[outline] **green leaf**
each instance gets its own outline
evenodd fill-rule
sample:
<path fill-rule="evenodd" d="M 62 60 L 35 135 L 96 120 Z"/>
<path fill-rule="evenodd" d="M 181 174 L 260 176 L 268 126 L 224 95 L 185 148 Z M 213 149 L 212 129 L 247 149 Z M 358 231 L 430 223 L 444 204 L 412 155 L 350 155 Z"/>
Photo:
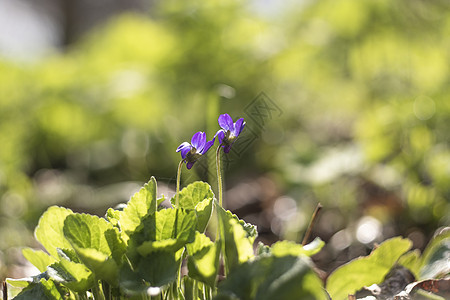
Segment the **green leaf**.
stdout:
<path fill-rule="evenodd" d="M 425 249 L 421 260 L 420 279 L 432 279 L 442 277 L 450 273 L 450 262 L 449 258 L 450 254 L 450 230 L 443 233 L 438 235 L 430 241 L 429 245 Z"/>
<path fill-rule="evenodd" d="M 163 209 L 147 216 L 143 219 L 141 224 L 130 237 L 127 255 L 129 259 L 130 264 L 124 264 L 121 269 L 119 278 L 120 286 L 130 294 L 138 294 L 143 292 L 150 287 L 160 287 L 174 281 L 177 277 L 179 267 L 185 244 L 193 241 L 195 237 L 195 231 L 197 224 L 197 219 L 195 211 L 191 210 L 180 209 Z"/>
<path fill-rule="evenodd" d="M 275 299 L 325 299 L 326 296 L 323 290 L 322 282 L 312 270 L 310 262 L 304 258 L 296 258 L 290 257 L 276 258 L 275 256 L 273 264 L 266 275 L 264 282 L 260 286 L 256 295 L 256 299 L 266 300 Z"/>
<path fill-rule="evenodd" d="M 213 242 L 205 235 L 197 231 L 194 242 L 186 245 L 186 248 L 189 254 L 187 263 L 190 277 L 205 283 L 214 288 L 219 267 L 219 258 L 221 246 L 219 241 Z"/>
<path fill-rule="evenodd" d="M 95 283 L 95 279 L 93 273 L 82 264 L 66 260 L 61 260 L 61 261 L 52 265 L 48 267 L 47 273 L 55 282 L 59 282 L 75 292 L 84 292 L 93 287 Z"/>
<path fill-rule="evenodd" d="M 182 189 L 179 193 L 179 202 L 180 208 L 189 209 L 195 209 L 198 203 L 199 203 L 206 199 L 214 198 L 214 194 L 209 184 L 201 181 L 198 181 L 193 183 Z M 176 206 L 176 194 L 171 200 L 172 206 Z"/>
<path fill-rule="evenodd" d="M 415 278 L 419 278 L 419 274 L 421 265 L 420 249 L 416 249 L 406 253 L 400 257 L 397 263 L 398 264 L 406 268 L 412 272 L 415 277 Z"/>
<path fill-rule="evenodd" d="M 156 212 L 157 208 L 157 198 L 156 200 L 157 188 L 156 179 L 152 176 L 148 183 L 145 184 L 138 192 L 133 195 L 127 205 L 121 213 L 120 211 L 120 224 L 123 235 L 122 237 L 126 243 L 128 240 L 128 236 L 133 233 L 136 228 L 140 225 L 142 219 L 148 215 Z M 115 216 L 117 214 L 110 212 L 111 215 Z"/>
<path fill-rule="evenodd" d="M 45 279 L 45 280 L 49 279 L 47 272 L 44 272 L 37 275 L 30 277 L 25 278 L 15 279 L 8 278 L 7 281 L 9 284 L 15 287 L 26 287 L 31 284 L 35 284 L 40 282 L 41 279 Z"/>
<path fill-rule="evenodd" d="M 298 256 L 302 255 L 309 256 L 315 255 L 317 253 L 322 249 L 325 244 L 320 238 L 317 238 L 310 243 L 304 246 L 291 241 L 281 241 L 274 243 L 271 247 L 271 253 L 275 256 L 281 257 L 289 255 L 294 256 Z"/>
<path fill-rule="evenodd" d="M 63 230 L 64 222 L 67 216 L 68 216 L 74 213 L 69 209 L 64 208 L 56 206 L 53 206 L 48 208 L 40 218 L 38 225 L 35 230 L 35 234 L 36 238 L 54 258 L 58 257 L 56 248 L 71 248 L 71 245 L 64 236 Z"/>
<path fill-rule="evenodd" d="M 108 208 L 107 212 L 106 213 L 106 219 L 114 226 L 118 228 L 121 215 L 121 211 L 113 209 L 114 208 Z"/>
<path fill-rule="evenodd" d="M 126 250 L 125 245 L 120 239 L 116 228 L 113 227 L 112 224 L 99 217 L 85 214 L 74 214 L 67 217 L 64 223 L 64 233 L 66 237 L 71 243 L 81 261 L 94 273 L 96 278 L 105 280 L 113 286 L 117 286 L 118 279 L 118 267 L 121 263 L 123 255 Z"/>
<path fill-rule="evenodd" d="M 65 220 L 63 229 L 65 237 L 70 241 L 72 245 L 81 248 L 95 248 L 103 252 L 110 251 L 107 244 L 102 236 L 104 236 L 104 232 L 108 229 L 108 224 L 106 221 L 102 222 L 99 217 L 86 214 L 74 214 L 69 217 Z"/>
<path fill-rule="evenodd" d="M 63 232 L 65 236 L 78 253 L 77 249 L 83 248 L 87 249 L 91 248 L 103 253 L 114 258 L 118 262 L 120 262 L 122 256 L 125 252 L 125 245 L 119 237 L 117 230 L 112 225 L 112 224 L 99 217 L 86 214 L 72 214 L 65 219 Z"/>
<path fill-rule="evenodd" d="M 104 280 L 108 282 L 112 286 L 116 287 L 118 283 L 118 279 L 119 267 L 115 260 L 111 257 L 104 253 L 92 248 L 80 248 L 76 247 L 77 253 L 81 260 L 94 274 L 97 279 Z"/>
<path fill-rule="evenodd" d="M 196 226 L 196 221 L 195 212 L 181 209 L 165 209 L 155 213 L 155 239 L 160 241 L 166 239 L 173 238 L 180 239 L 188 240 L 191 235 L 193 240 L 194 229 Z"/>
<path fill-rule="evenodd" d="M 48 266 L 56 262 L 56 259 L 48 255 L 48 254 L 41 250 L 34 250 L 30 248 L 23 248 L 22 251 L 23 256 L 41 272 L 45 272 Z"/>
<path fill-rule="evenodd" d="M 189 185 L 180 191 L 179 196 L 179 204 L 180 208 L 191 210 L 195 210 L 197 215 L 198 221 L 197 230 L 200 232 L 204 232 L 206 228 L 212 213 L 212 208 L 213 204 L 214 194 L 209 184 L 204 182 L 198 181 Z M 176 195 L 170 200 L 173 207 L 175 207 L 176 203 Z"/>
<path fill-rule="evenodd" d="M 256 226 L 246 222 L 238 217 L 238 216 L 234 214 L 230 211 L 229 210 L 225 210 L 221 207 L 218 205 L 217 201 L 214 201 L 217 210 L 223 215 L 225 219 L 235 219 L 243 228 L 246 232 L 247 237 L 255 239 L 258 235 L 257 228 Z"/>
<path fill-rule="evenodd" d="M 187 243 L 193 241 L 195 237 L 195 231 L 197 223 L 195 211 L 181 209 L 163 209 L 149 216 L 142 221 L 142 226 L 137 233 L 132 236 L 132 240 L 130 243 L 130 251 L 134 248 L 138 251 L 141 256 L 146 256 L 155 251 L 165 250 L 164 251 L 174 252 L 181 248 Z"/>
<path fill-rule="evenodd" d="M 32 279 L 30 278 L 23 278 L 17 279 L 7 278 L 6 280 L 8 284 L 9 284 L 14 287 L 20 288 L 24 288 L 31 284 L 32 283 Z"/>
<path fill-rule="evenodd" d="M 347 294 L 353 294 L 362 287 L 371 285 L 381 283 L 386 275 L 390 270 L 399 258 L 402 255 L 411 248 L 412 242 L 408 239 L 404 239 L 400 237 L 396 237 L 385 241 L 368 256 L 355 259 L 337 269 L 328 277 L 326 286 L 329 293 L 334 300 L 347 299 Z"/>
<path fill-rule="evenodd" d="M 228 278 L 219 285 L 218 293 L 214 300 L 226 300 L 230 299 L 250 300 L 254 299 L 265 300 L 277 299 L 278 300 L 303 299 L 326 299 L 321 281 L 310 267 L 311 263 L 307 257 L 295 256 L 288 256 L 278 257 L 267 255 L 262 255 L 239 266 L 229 274 Z"/>
<path fill-rule="evenodd" d="M 240 264 L 245 262 L 254 256 L 253 249 L 253 244 L 256 237 L 256 228 L 252 225 L 247 225 L 244 221 L 240 220 L 230 212 L 217 205 L 217 210 L 219 215 L 220 221 L 221 238 L 223 239 L 225 252 L 226 266 L 229 270 L 231 270 Z"/>
<path fill-rule="evenodd" d="M 77 255 L 75 250 L 73 249 L 63 249 L 57 248 L 58 253 L 60 260 L 66 260 L 78 263 L 82 263 L 81 262 Z"/>
<path fill-rule="evenodd" d="M 144 292 L 151 287 L 161 287 L 175 281 L 177 277 L 179 265 L 180 263 L 179 258 L 183 249 L 179 249 L 178 253 L 172 253 L 164 251 L 154 252 L 144 259 L 145 258 L 141 258 L 132 271 L 129 264 L 124 264 L 120 271 L 120 278 L 119 276 L 120 287 L 125 290 L 127 294 L 136 295 Z"/>
<path fill-rule="evenodd" d="M 247 232 L 243 228 L 235 219 L 228 220 L 228 225 L 229 226 L 225 225 L 225 250 L 229 264 L 231 270 L 233 266 L 243 263 L 254 256 L 253 246 L 254 238 L 247 236 Z"/>
<path fill-rule="evenodd" d="M 175 281 L 177 277 L 178 273 L 179 263 L 177 259 L 177 254 L 164 251 L 159 252 L 155 252 L 151 255 L 141 260 L 138 266 L 138 271 L 139 273 L 145 281 L 149 282 L 152 287 L 161 287 Z"/>
<path fill-rule="evenodd" d="M 271 248 L 260 241 L 259 241 L 256 248 L 256 255 L 260 256 L 261 255 L 270 255 L 271 253 Z"/>
<path fill-rule="evenodd" d="M 195 207 L 195 209 L 197 217 L 197 231 L 201 232 L 205 232 L 207 226 L 209 221 L 212 214 L 213 200 L 213 198 L 208 198 L 198 203 Z"/>
<path fill-rule="evenodd" d="M 166 199 L 164 195 L 162 195 L 162 197 L 157 199 L 157 205 L 159 208 L 159 204 L 160 206 Z"/>
<path fill-rule="evenodd" d="M 143 279 L 143 275 L 139 274 L 137 266 L 133 271 L 128 264 L 124 264 L 120 269 L 119 278 L 119 283 L 120 287 L 124 292 L 127 296 L 131 296 L 143 294 L 150 288 L 150 284 Z"/>
<path fill-rule="evenodd" d="M 214 244 L 210 239 L 209 237 L 208 237 L 203 233 L 196 231 L 195 234 L 195 238 L 193 242 L 186 244 L 186 249 L 188 253 L 188 255 L 193 255 L 198 252 L 199 252 L 205 248 L 207 248 Z"/>
<path fill-rule="evenodd" d="M 165 240 L 157 241 L 147 241 L 143 242 L 140 246 L 137 247 L 137 250 L 141 256 L 146 256 L 153 252 L 159 251 L 163 251 L 174 252 L 178 250 L 183 246 L 180 242 L 180 240 L 170 238 Z"/>
<path fill-rule="evenodd" d="M 19 300 L 63 300 L 63 297 L 52 280 L 41 279 L 38 283 L 31 284 L 20 292 L 17 296 L 12 299 Z"/>

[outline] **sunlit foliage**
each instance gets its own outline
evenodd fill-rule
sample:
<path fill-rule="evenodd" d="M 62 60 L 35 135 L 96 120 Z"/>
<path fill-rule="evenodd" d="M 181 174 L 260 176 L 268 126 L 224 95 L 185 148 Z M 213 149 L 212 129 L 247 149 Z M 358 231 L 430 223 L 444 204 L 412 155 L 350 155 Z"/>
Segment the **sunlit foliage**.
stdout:
<path fill-rule="evenodd" d="M 126 181 L 146 181 L 151 174 L 172 185 L 178 157 L 174 150 L 179 142 L 204 127 L 214 127 L 218 113 L 241 115 L 259 92 L 264 91 L 280 109 L 281 115 L 262 126 L 248 121 L 249 132 L 255 132 L 257 139 L 241 154 L 240 163 L 230 165 L 228 172 L 265 172 L 279 184 L 285 194 L 296 201 L 302 217 L 293 227 L 289 218 L 276 234 L 296 240 L 307 223 L 303 222 L 318 200 L 327 206 L 332 215 L 328 224 L 318 228 L 329 238 L 342 229 L 353 236 L 353 227 L 364 224 L 362 216 L 369 215 L 382 225 L 405 234 L 409 227 L 420 226 L 426 235 L 439 226 L 449 223 L 450 173 L 450 69 L 450 7 L 446 1 L 329 0 L 313 1 L 298 6 L 289 5 L 269 15 L 258 14 L 248 2 L 236 1 L 161 1 L 147 14 L 118 16 L 72 45 L 66 52 L 56 53 L 34 64 L 25 65 L 0 59 L 0 275 L 6 262 L 6 249 L 33 242 L 28 228 L 32 228 L 41 212 L 50 205 L 56 204 L 103 213 L 105 207 L 124 201 L 135 185 L 118 185 Z M 376 232 L 367 241 L 382 240 L 392 234 Z M 209 177 L 199 171 L 197 177 Z M 193 182 L 196 176 L 185 179 Z"/>

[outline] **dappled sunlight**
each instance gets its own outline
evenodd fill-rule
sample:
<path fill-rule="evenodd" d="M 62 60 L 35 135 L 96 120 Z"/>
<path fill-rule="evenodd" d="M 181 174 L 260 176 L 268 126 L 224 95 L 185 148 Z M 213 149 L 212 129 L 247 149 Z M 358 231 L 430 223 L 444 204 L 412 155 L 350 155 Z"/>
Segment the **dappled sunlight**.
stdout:
<path fill-rule="evenodd" d="M 224 207 L 259 227 L 259 240 L 269 244 L 281 239 L 301 241 L 312 213 L 319 201 L 324 208 L 311 234 L 326 241 L 323 251 L 313 258 L 319 268 L 330 271 L 351 259 L 366 254 L 374 244 L 399 235 L 409 237 L 415 247 L 423 250 L 436 229 L 450 224 L 450 87 L 450 6 L 444 1 L 330 0 L 272 3 L 270 9 L 236 0 L 232 1 L 155 1 L 148 12 L 124 12 L 93 28 L 70 44 L 56 51 L 55 47 L 29 61 L 21 59 L 25 48 L 17 50 L 17 59 L 10 54 L 16 43 L 0 40 L 0 277 L 16 269 L 13 255 L 19 246 L 36 245 L 31 231 L 47 206 L 58 205 L 103 216 L 107 208 L 126 202 L 142 183 L 155 176 L 166 195 L 175 195 L 176 169 L 180 156 L 175 150 L 181 141 L 190 141 L 193 133 L 204 129 L 209 142 L 217 129 L 217 116 L 228 113 L 232 119 L 245 118 L 245 129 L 223 161 L 224 185 Z M 180 178 L 184 187 L 197 180 L 208 181 L 216 193 L 217 178 L 213 153 L 201 153 L 204 157 Z M 54 44 L 58 28 L 48 24 L 46 39 Z M 32 45 L 28 51 L 38 51 L 43 40 Z M 35 19 L 22 26 L 33 26 Z"/>

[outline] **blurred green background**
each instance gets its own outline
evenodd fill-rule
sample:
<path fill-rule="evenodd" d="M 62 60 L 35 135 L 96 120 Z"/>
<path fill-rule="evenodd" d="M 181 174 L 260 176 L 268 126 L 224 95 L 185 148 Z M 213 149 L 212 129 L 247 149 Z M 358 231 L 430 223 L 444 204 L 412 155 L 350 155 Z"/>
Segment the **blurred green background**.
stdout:
<path fill-rule="evenodd" d="M 275 1 L 153 1 L 146 9 L 117 13 L 54 50 L 30 62 L 0 55 L 0 278 L 23 275 L 20 246 L 38 246 L 33 238 L 33 230 L 41 213 L 50 205 L 60 205 L 79 211 L 103 215 L 107 208 L 126 201 L 152 175 L 156 177 L 164 194 L 170 196 L 173 192 L 179 155 L 175 150 L 182 141 L 189 141 L 194 132 L 202 130 L 211 138 L 218 128 L 217 118 L 220 112 L 247 119 L 247 126 L 225 163 L 226 206 L 248 221 L 258 225 L 261 240 L 270 243 L 280 238 L 300 241 L 316 205 L 320 200 L 324 208 L 313 234 L 325 240 L 328 246 L 315 258 L 320 268 L 328 271 L 356 256 L 366 253 L 374 243 L 399 234 L 411 238 L 416 248 L 423 248 L 435 230 L 450 224 L 450 3 L 445 0 L 343 0 L 289 1 L 282 4 Z M 213 157 L 209 156 L 197 164 L 191 171 L 183 170 L 182 186 L 199 179 L 215 184 Z"/>

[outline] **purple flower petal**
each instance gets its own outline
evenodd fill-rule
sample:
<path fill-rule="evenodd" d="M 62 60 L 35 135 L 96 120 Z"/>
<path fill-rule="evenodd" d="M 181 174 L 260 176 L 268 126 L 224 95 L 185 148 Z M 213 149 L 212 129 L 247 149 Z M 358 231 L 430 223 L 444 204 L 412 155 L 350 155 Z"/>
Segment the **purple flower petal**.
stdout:
<path fill-rule="evenodd" d="M 239 136 L 239 135 L 244 127 L 245 125 L 244 119 L 242 118 L 241 118 L 237 120 L 234 125 L 234 129 L 233 133 L 235 137 Z"/>
<path fill-rule="evenodd" d="M 214 143 L 215 142 L 215 138 L 214 138 L 210 141 L 209 141 L 206 143 L 204 148 L 201 153 L 202 155 L 206 153 L 211 147 Z"/>
<path fill-rule="evenodd" d="M 225 146 L 222 147 L 224 147 L 224 151 L 225 153 L 229 153 L 230 149 L 231 151 L 231 146 L 233 145 L 229 145 Z"/>
<path fill-rule="evenodd" d="M 244 128 L 246 124 L 245 120 L 241 126 L 239 133 L 240 134 Z"/>
<path fill-rule="evenodd" d="M 233 131 L 234 126 L 233 125 L 233 121 L 230 115 L 228 114 L 223 114 L 219 116 L 218 121 L 219 124 L 221 128 L 222 128 L 226 131 L 231 130 L 229 131 Z"/>
<path fill-rule="evenodd" d="M 214 137 L 215 139 L 216 135 L 219 139 L 219 144 L 222 144 L 222 142 L 225 136 L 224 130 L 222 129 L 218 131 Z"/>
<path fill-rule="evenodd" d="M 182 142 L 184 143 L 180 144 L 176 150 L 176 152 L 178 152 L 182 150 L 182 149 L 187 147 L 191 147 L 192 146 L 188 143 L 186 142 Z"/>
<path fill-rule="evenodd" d="M 199 147 L 197 148 L 197 152 L 202 152 L 207 142 L 206 133 L 204 132 L 202 132 L 202 137 L 200 141 Z"/>
<path fill-rule="evenodd" d="M 187 169 L 191 169 L 195 162 L 187 162 L 186 165 Z"/>
<path fill-rule="evenodd" d="M 200 132 L 195 133 L 192 138 L 191 141 L 192 146 L 196 148 L 197 152 L 199 152 L 203 149 L 206 142 L 206 135 L 204 132 L 198 131 Z"/>
<path fill-rule="evenodd" d="M 176 152 L 180 152 L 181 150 L 181 155 L 182 159 L 185 159 L 187 154 L 192 148 L 192 147 L 189 143 L 185 142 L 184 142 L 177 148 Z"/>
<path fill-rule="evenodd" d="M 192 148 L 190 145 L 189 147 L 183 148 L 181 151 L 181 153 L 182 159 L 185 159 L 187 155 L 190 151 Z"/>

